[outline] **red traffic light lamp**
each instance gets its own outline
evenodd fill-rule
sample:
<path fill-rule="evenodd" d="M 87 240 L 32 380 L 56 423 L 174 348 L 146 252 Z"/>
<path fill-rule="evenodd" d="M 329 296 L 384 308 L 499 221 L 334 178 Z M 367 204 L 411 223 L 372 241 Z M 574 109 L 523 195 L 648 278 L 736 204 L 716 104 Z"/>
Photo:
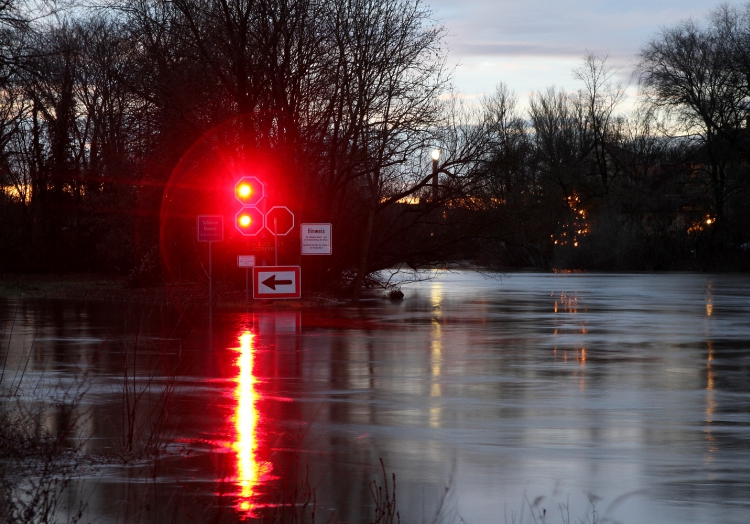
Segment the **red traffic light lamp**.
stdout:
<path fill-rule="evenodd" d="M 265 192 L 264 184 L 256 177 L 252 176 L 242 177 L 235 185 L 235 196 L 244 206 L 256 206 L 264 198 Z"/>
<path fill-rule="evenodd" d="M 249 236 L 255 236 L 264 228 L 264 215 L 258 208 L 251 206 L 245 206 L 235 215 L 235 226 L 242 235 Z"/>

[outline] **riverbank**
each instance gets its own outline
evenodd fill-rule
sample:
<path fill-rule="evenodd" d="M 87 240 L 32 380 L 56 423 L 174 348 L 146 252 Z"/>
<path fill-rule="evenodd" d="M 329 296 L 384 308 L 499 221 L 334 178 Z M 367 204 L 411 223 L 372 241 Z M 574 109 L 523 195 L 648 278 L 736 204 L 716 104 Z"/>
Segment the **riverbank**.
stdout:
<path fill-rule="evenodd" d="M 48 274 L 5 274 L 0 277 L 0 297 L 17 299 L 22 297 L 35 298 L 77 300 L 93 300 L 114 302 L 157 303 L 180 305 L 199 305 L 208 303 L 208 283 L 190 282 L 134 287 L 130 286 L 127 277 L 114 275 L 80 273 L 60 275 Z M 293 308 L 316 307 L 342 304 L 346 302 L 337 297 L 320 293 L 303 294 L 302 300 L 287 300 L 261 301 L 250 298 L 249 307 L 278 307 Z M 213 302 L 218 307 L 234 307 L 245 306 L 245 290 L 235 283 L 227 282 L 215 282 L 213 288 Z"/>

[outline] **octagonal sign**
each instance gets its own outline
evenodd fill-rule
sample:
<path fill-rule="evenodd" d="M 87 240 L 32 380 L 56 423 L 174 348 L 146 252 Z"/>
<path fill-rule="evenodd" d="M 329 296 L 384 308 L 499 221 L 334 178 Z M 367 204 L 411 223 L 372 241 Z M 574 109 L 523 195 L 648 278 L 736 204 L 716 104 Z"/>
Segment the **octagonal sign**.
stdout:
<path fill-rule="evenodd" d="M 245 206 L 235 215 L 235 226 L 242 235 L 249 236 L 254 236 L 262 231 L 264 224 L 264 218 L 262 212 L 257 208 L 253 206 Z"/>
<path fill-rule="evenodd" d="M 293 230 L 294 226 L 294 214 L 285 206 L 274 206 L 266 213 L 265 226 L 270 233 L 277 236 L 285 236 Z"/>
<path fill-rule="evenodd" d="M 265 190 L 264 184 L 256 176 L 246 176 L 238 180 L 235 186 L 235 196 L 244 206 L 256 206 L 264 198 Z"/>

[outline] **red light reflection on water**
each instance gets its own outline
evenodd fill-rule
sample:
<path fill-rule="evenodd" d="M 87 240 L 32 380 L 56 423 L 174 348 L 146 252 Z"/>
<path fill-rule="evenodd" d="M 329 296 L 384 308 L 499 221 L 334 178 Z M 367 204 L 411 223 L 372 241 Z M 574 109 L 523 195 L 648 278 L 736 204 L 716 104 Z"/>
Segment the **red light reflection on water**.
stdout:
<path fill-rule="evenodd" d="M 271 464 L 260 460 L 258 455 L 261 433 L 260 429 L 261 415 L 257 405 L 261 397 L 257 387 L 259 381 L 254 373 L 255 355 L 254 333 L 245 330 L 239 337 L 239 347 L 233 349 L 238 353 L 235 364 L 239 372 L 235 380 L 237 384 L 233 395 L 237 403 L 229 421 L 235 430 L 235 440 L 231 444 L 231 448 L 236 455 L 236 476 L 233 480 L 238 488 L 235 509 L 245 517 L 253 517 L 256 506 L 256 489 L 271 473 Z"/>

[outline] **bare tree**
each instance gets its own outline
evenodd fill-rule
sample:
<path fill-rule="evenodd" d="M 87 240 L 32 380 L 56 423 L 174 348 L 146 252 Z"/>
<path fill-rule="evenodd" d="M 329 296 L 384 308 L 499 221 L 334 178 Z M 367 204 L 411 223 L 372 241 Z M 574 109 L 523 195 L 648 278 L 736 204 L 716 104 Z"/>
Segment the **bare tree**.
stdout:
<path fill-rule="evenodd" d="M 581 163 L 588 150 L 588 145 L 582 105 L 575 98 L 564 91 L 549 86 L 545 91 L 533 93 L 530 101 L 529 114 L 534 133 L 534 144 L 540 175 L 547 183 L 556 186 L 564 197 L 570 196 L 578 189 L 582 187 L 582 174 Z"/>
<path fill-rule="evenodd" d="M 745 121 L 745 95 L 735 82 L 737 75 L 733 69 L 726 67 L 726 43 L 716 27 L 701 27 L 692 20 L 664 30 L 660 35 L 649 42 L 641 51 L 639 67 L 641 87 L 649 102 L 654 106 L 670 112 L 684 133 L 695 136 L 703 146 L 708 181 L 711 188 L 713 213 L 719 226 L 724 222 L 725 207 L 729 186 L 725 135 L 735 132 Z"/>
<path fill-rule="evenodd" d="M 582 105 L 585 131 L 590 152 L 593 156 L 601 184 L 603 194 L 607 195 L 613 174 L 609 166 L 607 144 L 613 145 L 619 141 L 616 110 L 625 97 L 625 87 L 614 78 L 617 73 L 616 69 L 607 64 L 607 57 L 601 59 L 592 53 L 588 52 L 584 57 L 584 65 L 574 70 L 573 76 L 584 84 L 584 88 L 578 92 L 578 102 Z"/>
<path fill-rule="evenodd" d="M 491 258 L 484 262 L 489 265 L 520 265 L 545 266 L 542 244 L 547 243 L 546 239 L 540 243 L 539 233 L 543 230 L 542 236 L 549 237 L 545 227 L 540 227 L 539 218 L 545 213 L 539 213 L 543 196 L 543 189 L 537 176 L 532 140 L 527 121 L 519 110 L 517 96 L 502 83 L 497 86 L 495 93 L 483 101 L 486 124 L 485 131 L 490 140 L 490 150 L 486 162 L 478 166 L 482 173 L 484 182 L 478 194 L 482 195 L 486 203 L 485 217 L 492 225 L 486 250 Z"/>

